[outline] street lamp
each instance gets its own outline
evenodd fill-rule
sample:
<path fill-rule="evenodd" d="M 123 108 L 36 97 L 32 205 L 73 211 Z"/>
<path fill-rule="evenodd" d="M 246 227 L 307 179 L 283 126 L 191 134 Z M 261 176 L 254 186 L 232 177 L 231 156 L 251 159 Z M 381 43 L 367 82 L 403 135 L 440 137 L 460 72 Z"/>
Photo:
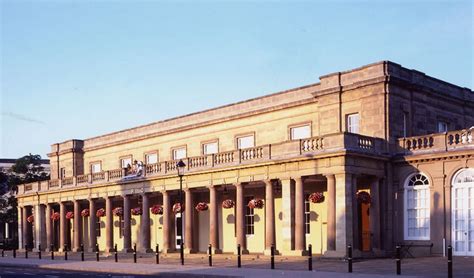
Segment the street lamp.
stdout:
<path fill-rule="evenodd" d="M 180 201 L 180 213 L 181 215 L 180 220 L 181 224 L 180 227 L 181 231 L 180 250 L 180 254 L 181 264 L 184 265 L 184 256 L 183 241 L 184 237 L 183 230 L 183 203 L 182 188 L 182 184 L 184 173 L 184 172 L 186 165 L 181 159 L 176 165 L 176 166 L 180 180 L 179 203 Z"/>

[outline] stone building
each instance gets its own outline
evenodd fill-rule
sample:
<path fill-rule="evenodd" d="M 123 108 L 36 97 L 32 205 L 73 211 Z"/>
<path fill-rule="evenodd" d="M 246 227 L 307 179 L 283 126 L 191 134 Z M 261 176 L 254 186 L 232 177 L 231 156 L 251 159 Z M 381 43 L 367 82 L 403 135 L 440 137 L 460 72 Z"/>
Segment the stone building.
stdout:
<path fill-rule="evenodd" d="M 238 243 L 246 253 L 268 253 L 272 245 L 282 255 L 302 255 L 312 243 L 313 253 L 328 256 L 344 256 L 347 244 L 352 244 L 356 256 L 383 255 L 393 251 L 395 244 L 403 244 L 410 254 L 442 254 L 444 245 L 453 244 L 456 255 L 474 255 L 474 144 L 470 127 L 474 125 L 474 94 L 470 89 L 456 86 L 388 61 L 383 61 L 347 71 L 320 76 L 320 82 L 261 97 L 83 140 L 71 140 L 53 145 L 49 156 L 51 163 L 51 181 L 21 185 L 18 193 L 21 245 L 35 246 L 78 249 L 81 243 L 93 250 L 97 242 L 101 250 L 110 251 L 116 243 L 119 250 L 129 251 L 135 243 L 140 252 L 148 251 L 158 243 L 163 252 L 176 252 L 182 239 L 186 252 L 206 252 L 208 244 L 212 244 L 213 252 L 235 252 Z M 180 231 L 181 213 L 174 210 L 180 186 L 175 165 L 180 159 L 187 165 L 183 180 L 184 200 L 184 235 Z M 144 162 L 130 175 L 135 160 Z M 27 220 L 30 215 L 35 215 L 32 224 Z"/>

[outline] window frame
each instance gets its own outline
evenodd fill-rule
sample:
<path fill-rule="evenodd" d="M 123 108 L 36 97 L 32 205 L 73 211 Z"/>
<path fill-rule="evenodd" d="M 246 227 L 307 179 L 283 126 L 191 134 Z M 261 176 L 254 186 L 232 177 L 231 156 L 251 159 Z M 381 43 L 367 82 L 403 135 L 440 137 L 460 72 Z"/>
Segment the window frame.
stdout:
<path fill-rule="evenodd" d="M 147 159 L 149 155 L 156 155 L 156 163 L 158 163 L 159 163 L 159 152 L 157 151 L 148 151 L 150 152 L 145 152 L 144 155 L 144 162 L 146 165 L 150 164 L 149 162 L 148 164 L 148 159 Z M 156 164 L 154 163 L 150 163 L 152 164 Z"/>
<path fill-rule="evenodd" d="M 206 154 L 205 151 L 205 145 L 211 144 L 215 143 L 217 146 L 217 152 L 215 153 L 219 153 L 219 140 L 217 139 L 213 140 L 210 140 L 201 142 L 201 155 L 212 155 L 210 154 Z M 213 153 L 211 154 L 216 154 L 214 153 Z"/>
<path fill-rule="evenodd" d="M 245 214 L 245 233 L 247 237 L 250 237 L 255 235 L 255 209 L 251 208 L 247 205 L 250 201 L 250 200 L 254 199 L 254 196 L 245 196 L 244 201 L 245 199 L 245 203 L 244 204 L 246 209 Z M 248 219 L 251 219 L 251 221 L 248 221 Z M 249 232 L 249 228 L 251 233 L 247 233 Z"/>
<path fill-rule="evenodd" d="M 309 122 L 305 122 L 294 124 L 288 126 L 288 135 L 289 141 L 293 141 L 297 140 L 306 139 L 313 137 L 312 127 L 312 123 L 311 121 Z M 292 132 L 292 130 L 295 128 L 299 128 L 304 127 L 307 126 L 309 127 L 309 137 L 303 138 L 293 139 Z"/>
<path fill-rule="evenodd" d="M 253 136 L 253 147 L 247 147 L 250 148 L 254 148 L 256 145 L 256 136 L 255 132 L 249 132 L 247 133 L 239 134 L 234 137 L 235 147 L 236 150 L 244 149 L 248 149 L 246 148 L 240 148 L 239 143 L 239 139 L 247 137 Z"/>
<path fill-rule="evenodd" d="M 66 167 L 61 167 L 60 170 L 60 178 L 62 181 L 65 177 L 66 179 Z"/>
<path fill-rule="evenodd" d="M 170 149 L 170 154 L 171 160 L 177 160 L 184 159 L 188 157 L 187 146 L 188 145 L 183 145 L 179 146 L 173 147 Z M 174 154 L 176 150 L 180 150 L 178 149 L 184 149 L 185 152 L 185 156 L 182 158 L 175 158 Z"/>
<path fill-rule="evenodd" d="M 89 163 L 89 170 L 91 174 L 95 173 L 99 173 L 103 171 L 102 166 L 102 161 L 100 160 L 98 161 L 93 161 Z M 93 165 L 96 165 L 97 163 L 100 167 L 100 171 L 96 172 L 93 171 Z"/>
<path fill-rule="evenodd" d="M 304 203 L 304 211 L 305 231 L 305 235 L 310 235 L 311 231 L 311 203 L 309 200 L 310 193 L 305 193 L 304 196 L 305 196 Z"/>
<path fill-rule="evenodd" d="M 131 154 L 127 155 L 121 156 L 119 158 L 119 166 L 121 169 L 126 168 L 127 168 L 127 165 L 123 166 L 122 160 L 129 158 L 130 158 L 130 163 L 131 161 L 130 166 L 134 165 L 133 164 L 133 155 Z"/>
<path fill-rule="evenodd" d="M 404 227 L 404 240 L 430 240 L 431 238 L 431 191 L 430 189 L 432 184 L 428 176 L 429 175 L 420 172 L 409 175 L 405 181 L 404 186 L 403 215 Z M 424 217 L 425 221 L 427 220 L 427 234 L 426 236 L 417 236 L 409 235 L 409 210 L 415 210 L 415 220 L 417 220 L 419 211 L 424 209 L 427 216 Z M 425 206 L 419 207 L 416 205 L 412 208 L 408 206 L 408 199 L 409 191 L 413 191 L 413 194 L 418 194 L 417 191 L 425 190 L 427 191 L 423 194 L 427 194 L 424 199 L 425 199 Z M 419 185 L 409 185 L 416 176 L 423 176 L 427 184 Z M 417 223 L 414 228 L 417 230 L 426 228 L 426 227 L 420 226 L 419 227 Z"/>
<path fill-rule="evenodd" d="M 449 128 L 448 130 L 449 125 L 447 121 L 442 120 L 438 120 L 437 123 L 437 133 L 443 133 L 448 132 Z M 440 125 L 444 125 L 445 130 L 443 131 L 440 130 Z"/>
<path fill-rule="evenodd" d="M 346 118 L 346 132 L 356 134 L 360 134 L 361 117 L 359 112 L 354 112 L 356 113 L 352 113 L 346 114 L 345 120 Z M 356 114 L 358 118 L 357 125 L 357 131 L 355 132 L 350 130 L 353 125 L 350 125 L 349 118 L 350 120 L 351 116 L 355 116 Z"/>

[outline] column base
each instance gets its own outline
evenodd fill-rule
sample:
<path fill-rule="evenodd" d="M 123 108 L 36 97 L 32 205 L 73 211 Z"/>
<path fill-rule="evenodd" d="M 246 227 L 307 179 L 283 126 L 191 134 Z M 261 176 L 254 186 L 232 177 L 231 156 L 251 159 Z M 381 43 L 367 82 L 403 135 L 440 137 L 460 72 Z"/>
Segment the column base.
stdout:
<path fill-rule="evenodd" d="M 271 256 L 271 249 L 265 249 L 263 253 L 265 256 Z M 280 253 L 276 248 L 275 251 L 274 255 L 280 255 Z"/>
<path fill-rule="evenodd" d="M 161 253 L 166 254 L 174 253 L 178 250 L 170 248 L 166 248 L 161 250 L 160 249 Z"/>
<path fill-rule="evenodd" d="M 187 254 L 196 253 L 194 249 L 185 248 L 184 250 L 184 254 Z"/>
<path fill-rule="evenodd" d="M 150 248 L 146 248 L 144 252 L 142 253 L 154 253 L 154 250 Z"/>
<path fill-rule="evenodd" d="M 223 253 L 222 250 L 214 248 L 212 248 L 212 254 L 222 254 Z"/>
<path fill-rule="evenodd" d="M 286 250 L 288 251 L 283 251 L 282 250 L 281 255 L 286 256 L 306 256 L 308 252 L 305 250 Z"/>
<path fill-rule="evenodd" d="M 123 253 L 133 253 L 133 250 L 130 246 L 129 248 L 125 248 L 120 251 Z"/>
<path fill-rule="evenodd" d="M 246 249 L 241 249 L 241 254 L 243 255 L 250 254 L 248 250 Z M 239 255 L 237 253 L 237 250 L 235 250 L 234 253 L 235 255 Z"/>

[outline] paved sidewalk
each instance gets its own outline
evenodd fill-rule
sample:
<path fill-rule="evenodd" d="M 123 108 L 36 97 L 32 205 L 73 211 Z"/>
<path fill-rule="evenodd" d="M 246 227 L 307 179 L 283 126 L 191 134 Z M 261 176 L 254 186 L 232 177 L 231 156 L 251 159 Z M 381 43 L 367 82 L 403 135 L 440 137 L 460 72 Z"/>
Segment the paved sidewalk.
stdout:
<path fill-rule="evenodd" d="M 35 259 L 14 258 L 0 258 L 0 266 L 38 267 L 45 269 L 79 271 L 100 272 L 114 274 L 147 275 L 154 275 L 167 277 L 172 276 L 209 277 L 256 277 L 263 278 L 286 277 L 326 277 L 330 278 L 349 277 L 360 278 L 365 277 L 369 278 L 388 277 L 401 277 L 393 275 L 367 274 L 355 273 L 351 274 L 345 273 L 314 271 L 282 270 L 277 270 L 250 268 L 235 268 L 215 267 L 188 265 L 158 265 L 139 263 L 131 263 L 99 262 L 87 261 L 83 262 L 79 261 L 61 261 L 57 260 L 51 261 Z M 406 277 L 418 277 L 416 276 L 403 276 Z"/>

